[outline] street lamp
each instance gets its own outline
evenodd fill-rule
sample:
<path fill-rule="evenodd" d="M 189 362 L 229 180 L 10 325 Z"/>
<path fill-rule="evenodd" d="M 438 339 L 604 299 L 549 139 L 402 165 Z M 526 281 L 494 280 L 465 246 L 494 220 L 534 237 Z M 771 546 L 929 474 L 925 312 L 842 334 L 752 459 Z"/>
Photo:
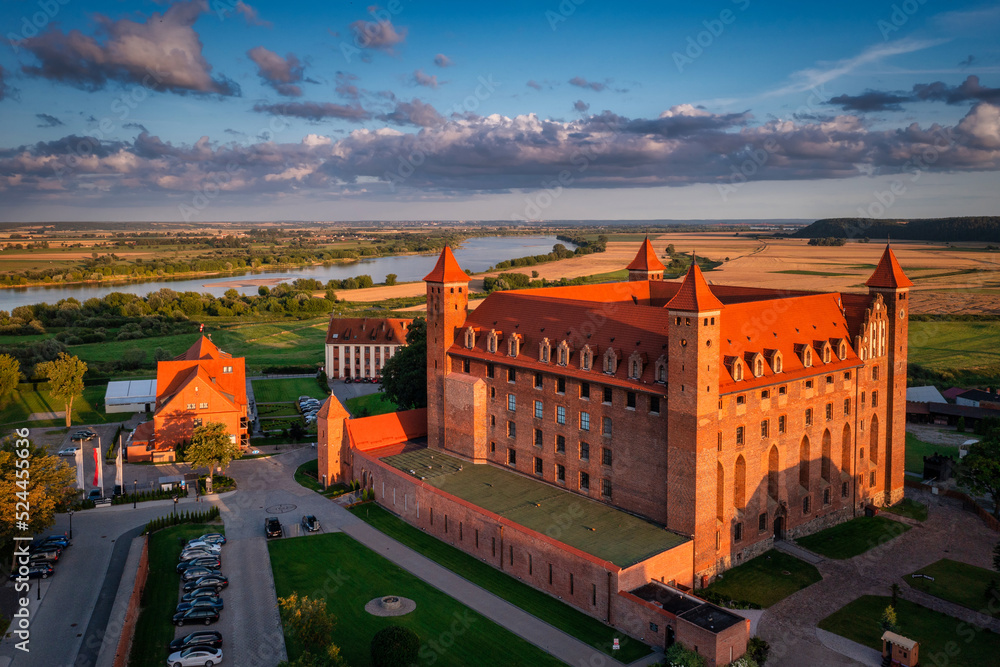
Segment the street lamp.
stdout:
<path fill-rule="evenodd" d="M 69 521 L 69 539 L 72 540 L 73 536 L 72 522 L 72 518 L 74 513 L 72 509 L 68 511 Z"/>
<path fill-rule="evenodd" d="M 134 479 L 133 486 L 133 509 L 136 509 L 137 497 L 137 489 L 136 491 L 137 484 L 137 480 Z"/>

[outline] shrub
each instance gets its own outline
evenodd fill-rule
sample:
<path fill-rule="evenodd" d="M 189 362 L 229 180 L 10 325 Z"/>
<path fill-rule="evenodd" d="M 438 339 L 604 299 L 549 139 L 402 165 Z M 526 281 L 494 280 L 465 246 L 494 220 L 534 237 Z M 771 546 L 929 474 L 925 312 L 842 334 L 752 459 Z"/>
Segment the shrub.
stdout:
<path fill-rule="evenodd" d="M 751 657 L 758 665 L 763 666 L 766 662 L 770 650 L 769 643 L 761 637 L 755 636 L 750 638 L 748 642 L 746 655 Z"/>
<path fill-rule="evenodd" d="M 370 646 L 372 667 L 406 667 L 417 662 L 419 646 L 419 639 L 413 631 L 401 626 L 391 625 L 375 633 Z"/>
<path fill-rule="evenodd" d="M 696 653 L 687 649 L 679 643 L 675 643 L 665 651 L 663 665 L 666 667 L 705 667 L 706 663 L 703 657 Z"/>

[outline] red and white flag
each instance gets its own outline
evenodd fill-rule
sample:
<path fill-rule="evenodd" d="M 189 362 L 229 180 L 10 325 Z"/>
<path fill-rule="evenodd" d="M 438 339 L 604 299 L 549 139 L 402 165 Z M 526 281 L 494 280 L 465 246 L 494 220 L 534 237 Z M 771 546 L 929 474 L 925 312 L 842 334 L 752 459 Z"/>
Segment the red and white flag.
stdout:
<path fill-rule="evenodd" d="M 100 482 L 101 472 L 100 450 L 99 446 L 93 449 L 95 465 L 95 470 L 93 480 L 93 485 L 96 487 L 102 487 Z M 102 490 L 103 493 L 103 487 Z"/>
<path fill-rule="evenodd" d="M 78 488 L 83 492 L 85 488 L 83 461 L 83 447 L 82 442 L 75 452 L 76 474 L 76 481 Z"/>
<path fill-rule="evenodd" d="M 203 332 L 204 328 L 204 324 L 203 323 L 199 325 L 199 332 Z"/>
<path fill-rule="evenodd" d="M 123 484 L 123 443 L 120 435 L 119 441 L 119 445 L 116 460 L 116 474 L 115 483 L 120 492 L 124 487 Z"/>

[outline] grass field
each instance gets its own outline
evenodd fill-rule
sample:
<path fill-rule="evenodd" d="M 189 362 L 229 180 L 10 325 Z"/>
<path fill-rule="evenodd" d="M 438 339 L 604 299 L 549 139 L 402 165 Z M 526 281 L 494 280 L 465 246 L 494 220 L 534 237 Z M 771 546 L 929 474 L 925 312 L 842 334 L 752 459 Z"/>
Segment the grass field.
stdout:
<path fill-rule="evenodd" d="M 318 463 L 317 459 L 313 459 L 300 465 L 294 474 L 294 478 L 297 483 L 318 493 L 330 498 L 338 497 L 348 490 L 346 486 L 342 484 L 331 484 L 326 491 L 323 490 L 321 481 L 318 478 Z"/>
<path fill-rule="evenodd" d="M 996 343 L 997 322 L 943 322 L 932 321 L 928 322 L 910 322 L 908 361 L 935 371 L 953 371 L 959 369 L 967 369 L 1000 371 L 1000 347 Z"/>
<path fill-rule="evenodd" d="M 466 553 L 431 536 L 408 524 L 377 505 L 368 504 L 350 509 L 354 514 L 388 535 L 459 575 L 546 622 L 627 664 L 650 653 L 648 646 L 629 638 L 562 602 L 515 579 Z M 615 637 L 620 639 L 622 648 L 616 652 L 611 648 Z"/>
<path fill-rule="evenodd" d="M 490 665 L 561 665 L 556 659 L 403 570 L 342 533 L 328 533 L 319 535 L 278 540 L 268 543 L 277 596 L 284 597 L 296 592 L 301 595 L 314 596 L 330 589 L 321 582 L 336 576 L 339 583 L 331 593 L 326 594 L 327 608 L 337 619 L 331 639 L 341 650 L 341 655 L 351 667 L 370 666 L 370 642 L 376 632 L 390 625 L 400 625 L 415 631 L 421 642 L 421 662 L 445 667 L 481 664 L 486 656 Z M 414 600 L 417 608 L 411 613 L 395 617 L 375 617 L 364 610 L 365 602 L 390 593 Z M 294 660 L 300 649 L 293 642 L 287 642 L 289 656 Z"/>
<path fill-rule="evenodd" d="M 297 378 L 253 380 L 252 385 L 256 404 L 267 403 L 296 402 L 300 396 L 305 395 L 323 400 L 330 394 L 322 390 L 315 378 Z"/>
<path fill-rule="evenodd" d="M 766 608 L 794 593 L 822 579 L 816 567 L 787 554 L 772 549 L 755 558 L 725 572 L 722 577 L 708 587 L 707 592 L 717 593 L 738 601 L 752 602 Z"/>
<path fill-rule="evenodd" d="M 803 547 L 816 553 L 835 559 L 848 559 L 863 553 L 892 539 L 909 530 L 911 526 L 876 515 L 875 517 L 859 517 L 808 536 L 799 538 L 795 541 Z"/>
<path fill-rule="evenodd" d="M 982 665 L 996 664 L 996 657 L 1000 651 L 1000 636 L 941 613 L 936 612 L 906 600 L 898 599 L 896 608 L 898 621 L 902 635 L 919 640 L 921 664 L 931 665 L 936 664 L 951 667 L 978 667 Z M 879 625 L 880 616 L 891 601 L 890 597 L 865 595 L 855 600 L 820 622 L 819 627 L 880 651 L 882 630 Z"/>
<path fill-rule="evenodd" d="M 990 599 L 986 592 L 990 580 L 1000 587 L 1000 573 L 991 570 L 948 559 L 941 559 L 917 571 L 917 573 L 933 577 L 933 581 L 923 578 L 906 577 L 905 580 L 910 587 L 965 607 L 995 616 L 1000 618 L 1000 601 L 992 601 L 992 607 L 994 611 L 990 614 Z"/>
<path fill-rule="evenodd" d="M 920 521 L 926 521 L 928 514 L 928 510 L 926 505 L 905 497 L 902 501 L 890 507 L 886 507 L 885 511 L 902 516 L 908 517 Z"/>
<path fill-rule="evenodd" d="M 183 524 L 154 532 L 149 539 L 149 573 L 143 594 L 141 611 L 138 619 L 129 662 L 130 667 L 161 667 L 168 654 L 167 647 L 176 632 L 171 620 L 179 597 L 179 577 L 175 570 L 182 547 L 179 539 L 190 539 L 207 532 L 224 532 L 224 527 L 219 524 Z"/>
<path fill-rule="evenodd" d="M 23 382 L 0 411 L 0 424 L 9 425 L 26 421 L 30 414 L 42 412 L 58 412 L 66 409 L 63 400 L 53 398 L 44 384 L 39 384 L 36 391 L 33 384 Z M 74 400 L 71 416 L 73 425 L 115 423 L 128 420 L 132 413 L 120 413 L 104 414 L 103 403 L 106 387 L 102 385 L 84 387 L 83 394 Z M 31 426 L 65 426 L 64 418 L 59 419 L 28 422 Z"/>
<path fill-rule="evenodd" d="M 379 392 L 349 399 L 346 402 L 346 407 L 351 414 L 355 416 L 373 416 L 393 412 L 398 409 L 397 405 L 386 397 L 384 393 Z"/>
<path fill-rule="evenodd" d="M 928 443 L 921 440 L 911 433 L 906 433 L 906 446 L 904 467 L 907 472 L 913 472 L 919 474 L 923 474 L 923 457 L 932 455 L 935 453 L 954 456 L 957 461 L 958 453 L 958 448 L 945 445 Z"/>

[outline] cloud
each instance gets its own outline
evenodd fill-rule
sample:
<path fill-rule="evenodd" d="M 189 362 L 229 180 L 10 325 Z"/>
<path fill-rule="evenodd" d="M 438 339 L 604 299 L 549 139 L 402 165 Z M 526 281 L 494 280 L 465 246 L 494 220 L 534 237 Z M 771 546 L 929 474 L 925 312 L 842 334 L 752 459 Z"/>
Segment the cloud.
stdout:
<path fill-rule="evenodd" d="M 846 111 L 858 111 L 862 112 L 881 111 L 902 111 L 901 103 L 910 101 L 913 97 L 883 91 L 867 90 L 863 94 L 854 96 L 844 94 L 832 98 L 826 103 L 839 106 Z"/>
<path fill-rule="evenodd" d="M 607 84 L 605 83 L 593 81 L 587 81 L 584 77 L 576 76 L 569 80 L 569 83 L 574 86 L 583 88 L 587 88 L 597 92 L 601 92 L 607 88 Z"/>
<path fill-rule="evenodd" d="M 357 76 L 349 73 L 338 71 L 335 78 L 335 90 L 341 97 L 355 100 L 359 99 L 360 93 L 358 87 L 353 82 L 358 80 Z"/>
<path fill-rule="evenodd" d="M 41 123 L 36 127 L 45 128 L 50 128 L 64 125 L 64 123 L 59 119 L 51 115 L 44 113 L 36 113 L 36 117 Z"/>
<path fill-rule="evenodd" d="M 317 121 L 329 118 L 336 118 L 360 122 L 371 117 L 359 104 L 343 105 L 332 103 L 306 102 L 290 102 L 286 103 L 269 104 L 259 103 L 254 105 L 253 110 L 260 113 L 266 113 L 274 115 L 297 117 L 312 121 Z"/>
<path fill-rule="evenodd" d="M 249 50 L 247 54 L 258 67 L 258 75 L 281 95 L 292 97 L 299 97 L 303 94 L 301 87 L 296 84 L 302 81 L 304 76 L 304 68 L 296 56 L 290 53 L 284 58 L 262 46 L 258 46 Z"/>
<path fill-rule="evenodd" d="M 584 112 L 590 109 L 590 105 L 581 100 L 577 100 L 573 105 L 575 111 Z"/>
<path fill-rule="evenodd" d="M 126 122 L 121 126 L 125 129 L 134 129 L 138 130 L 143 133 L 148 133 L 148 130 L 143 124 L 135 122 Z"/>
<path fill-rule="evenodd" d="M 421 69 L 416 69 L 413 74 L 413 80 L 416 85 L 428 87 L 435 89 L 439 87 L 439 83 L 436 75 L 428 75 Z"/>
<path fill-rule="evenodd" d="M 543 86 L 541 84 L 534 80 L 529 80 L 526 84 L 527 86 L 532 88 L 536 90 L 542 90 Z"/>
<path fill-rule="evenodd" d="M 258 11 L 253 7 L 240 0 L 239 0 L 234 7 L 237 12 L 243 16 L 247 24 L 250 25 L 260 26 L 270 28 L 274 26 L 270 21 L 261 20 L 259 17 Z"/>
<path fill-rule="evenodd" d="M 202 54 L 202 42 L 192 26 L 206 7 L 203 1 L 194 0 L 172 4 L 163 14 L 153 13 L 144 23 L 125 18 L 115 21 L 101 14 L 95 16 L 103 42 L 76 30 L 64 33 L 54 27 L 35 37 L 22 40 L 19 44 L 37 59 L 38 65 L 22 65 L 22 70 L 29 75 L 66 83 L 87 90 L 98 90 L 113 82 L 142 85 L 155 90 L 167 90 L 177 93 L 207 93 L 228 96 L 240 94 L 238 86 L 228 79 L 211 77 L 212 68 Z"/>
<path fill-rule="evenodd" d="M 378 116 L 378 120 L 398 125 L 409 125 L 421 127 L 430 127 L 442 125 L 446 122 L 435 108 L 415 98 L 410 102 L 398 101 L 392 111 Z"/>
<path fill-rule="evenodd" d="M 404 28 L 397 30 L 391 21 L 370 21 L 359 20 L 350 24 L 350 28 L 355 37 L 355 44 L 360 48 L 377 49 L 392 52 L 393 47 L 405 41 L 408 29 Z"/>
<path fill-rule="evenodd" d="M 441 53 L 440 53 L 435 56 L 433 61 L 436 66 L 443 67 L 449 67 L 454 64 L 452 60 L 447 56 Z"/>
<path fill-rule="evenodd" d="M 964 69 L 970 67 L 976 60 L 975 56 L 971 55 L 971 54 L 957 64 L 959 67 Z"/>
<path fill-rule="evenodd" d="M 953 105 L 962 103 L 983 101 L 995 103 L 1000 102 L 1000 88 L 990 88 L 981 84 L 978 76 L 969 75 L 960 85 L 950 85 L 941 81 L 915 84 L 910 92 L 866 90 L 863 94 L 853 96 L 844 94 L 832 98 L 825 103 L 839 106 L 846 111 L 870 112 L 875 111 L 901 111 L 903 103 L 938 101 Z"/>
<path fill-rule="evenodd" d="M 9 91 L 8 87 L 6 83 L 6 72 L 2 65 L 0 65 L 0 100 L 4 100 Z"/>

